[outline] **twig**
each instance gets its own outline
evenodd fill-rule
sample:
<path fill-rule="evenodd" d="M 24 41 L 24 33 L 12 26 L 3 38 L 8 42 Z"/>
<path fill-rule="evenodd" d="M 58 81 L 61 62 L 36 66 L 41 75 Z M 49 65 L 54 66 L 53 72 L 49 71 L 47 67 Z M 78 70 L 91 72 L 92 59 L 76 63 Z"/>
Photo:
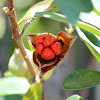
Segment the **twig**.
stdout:
<path fill-rule="evenodd" d="M 14 9 L 13 0 L 7 0 L 9 10 L 10 10 L 8 13 L 8 14 L 10 18 L 12 27 L 13 35 L 13 39 L 16 39 L 19 35 L 18 27 L 17 22 L 16 14 Z"/>
<path fill-rule="evenodd" d="M 27 53 L 26 53 L 24 45 L 22 40 L 21 37 L 27 26 L 31 23 L 34 18 L 32 18 L 24 25 L 22 30 L 21 33 L 19 33 L 18 28 L 17 20 L 15 10 L 14 9 L 13 0 L 7 0 L 9 10 L 7 11 L 9 11 L 8 14 L 10 18 L 12 27 L 13 35 L 13 39 L 15 43 L 16 43 L 20 50 L 25 60 L 30 71 L 34 78 L 35 77 L 36 77 L 37 74 L 34 68 L 33 67 L 32 63 L 31 63 L 30 59 L 29 59 L 25 56 L 27 56 Z M 45 100 L 44 90 L 43 89 L 42 100 Z"/>
<path fill-rule="evenodd" d="M 31 22 L 36 18 L 34 17 L 33 17 L 25 23 L 20 34 L 21 37 L 22 35 L 27 27 L 29 27 L 27 26 L 31 24 Z"/>
<path fill-rule="evenodd" d="M 34 78 L 35 77 L 36 77 L 37 74 L 33 67 L 33 66 L 29 58 L 25 57 L 27 56 L 27 53 L 26 53 L 24 45 L 21 38 L 18 38 L 18 39 L 17 43 L 16 43 L 20 50 L 27 64 L 30 71 Z"/>
<path fill-rule="evenodd" d="M 43 87 L 42 96 L 42 100 L 46 100 L 44 92 L 44 88 Z"/>
<path fill-rule="evenodd" d="M 21 38 L 18 30 L 18 26 L 17 22 L 16 13 L 14 9 L 14 7 L 13 0 L 7 0 L 9 11 L 10 12 L 7 12 L 10 18 L 12 27 L 13 35 L 13 39 L 15 43 L 16 43 L 20 50 L 25 60 L 30 71 L 34 78 L 36 76 L 36 72 L 34 68 L 33 67 L 32 63 L 31 62 L 27 57 L 26 59 L 27 54 L 25 50 L 25 48 L 23 42 Z M 25 29 L 24 28 L 24 30 L 25 30 Z"/>

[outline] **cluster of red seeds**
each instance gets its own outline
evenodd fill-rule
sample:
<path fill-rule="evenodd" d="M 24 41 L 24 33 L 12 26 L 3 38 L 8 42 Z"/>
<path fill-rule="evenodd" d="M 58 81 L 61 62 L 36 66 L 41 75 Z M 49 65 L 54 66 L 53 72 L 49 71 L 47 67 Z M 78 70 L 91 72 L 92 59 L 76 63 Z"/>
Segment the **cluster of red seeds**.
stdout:
<path fill-rule="evenodd" d="M 39 36 L 36 40 L 36 50 L 38 54 L 40 54 L 42 59 L 47 60 L 51 60 L 56 56 L 61 54 L 62 50 L 62 46 L 60 42 L 57 42 L 57 39 L 52 35 L 48 35 L 50 34 L 46 35 L 42 34 L 43 35 L 39 35 Z"/>

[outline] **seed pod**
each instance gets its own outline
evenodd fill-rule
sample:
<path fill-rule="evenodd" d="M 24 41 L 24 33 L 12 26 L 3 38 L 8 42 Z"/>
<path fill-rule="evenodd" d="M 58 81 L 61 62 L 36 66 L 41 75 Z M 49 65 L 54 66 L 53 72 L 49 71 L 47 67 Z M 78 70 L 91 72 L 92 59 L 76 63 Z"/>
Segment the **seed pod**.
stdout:
<path fill-rule="evenodd" d="M 34 50 L 33 56 L 33 60 L 36 65 L 40 68 L 41 68 L 41 70 L 43 74 L 49 70 L 50 70 L 54 67 L 64 58 L 65 54 L 67 54 L 69 51 L 72 45 L 76 39 L 77 37 L 68 36 L 70 35 L 65 33 L 65 32 L 59 32 L 58 36 L 55 36 L 49 33 L 50 34 L 46 33 L 41 34 L 43 35 L 35 34 L 27 35 L 27 36 L 31 41 L 32 46 L 37 49 L 36 50 L 35 52 Z M 41 45 L 40 47 L 37 45 Z"/>

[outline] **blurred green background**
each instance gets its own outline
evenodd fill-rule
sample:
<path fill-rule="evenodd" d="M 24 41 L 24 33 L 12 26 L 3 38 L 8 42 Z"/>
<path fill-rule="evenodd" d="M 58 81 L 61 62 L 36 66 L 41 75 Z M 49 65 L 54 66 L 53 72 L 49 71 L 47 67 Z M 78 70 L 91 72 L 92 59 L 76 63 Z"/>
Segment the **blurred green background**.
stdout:
<path fill-rule="evenodd" d="M 81 90 L 76 91 L 66 90 L 62 89 L 62 83 L 64 78 L 70 73 L 75 70 L 82 69 L 89 69 L 100 70 L 100 68 L 97 66 L 100 66 L 97 61 L 92 55 L 84 43 L 78 38 L 75 42 L 70 51 L 65 57 L 64 62 L 60 65 L 58 67 L 54 68 L 53 74 L 50 79 L 45 82 L 44 83 L 44 87 L 45 93 L 47 100 L 64 100 L 73 94 L 78 94 L 83 97 L 84 100 L 100 100 L 99 94 L 100 89 L 99 86 L 92 88 Z M 16 46 L 12 40 L 12 34 L 10 20 L 7 14 L 4 13 L 2 9 L 3 7 L 7 6 L 7 4 L 6 0 L 0 0 L 0 77 L 2 77 L 4 76 L 4 72 L 8 69 L 8 65 L 9 59 L 14 51 L 14 47 Z M 55 34 L 53 35 L 57 35 L 59 32 L 60 31 L 65 31 L 64 29 L 65 25 L 67 28 L 67 25 L 63 23 L 48 19 L 40 17 L 38 17 L 29 25 L 24 34 L 37 33 L 49 32 Z M 29 8 L 33 5 L 42 0 L 14 0 L 15 8 L 17 16 L 17 19 L 20 20 L 24 15 Z M 4 96 L 0 97 L 0 100 L 21 100 L 23 95 L 24 94 L 16 94 L 14 95 Z M 27 40 L 23 35 L 23 39 L 26 48 L 30 48 L 29 47 L 27 43 Z M 21 24 L 20 29 L 20 31 L 22 27 L 25 22 Z M 77 33 L 78 32 L 74 31 L 74 35 L 77 35 Z M 1 85 L 0 87 L 2 87 Z"/>

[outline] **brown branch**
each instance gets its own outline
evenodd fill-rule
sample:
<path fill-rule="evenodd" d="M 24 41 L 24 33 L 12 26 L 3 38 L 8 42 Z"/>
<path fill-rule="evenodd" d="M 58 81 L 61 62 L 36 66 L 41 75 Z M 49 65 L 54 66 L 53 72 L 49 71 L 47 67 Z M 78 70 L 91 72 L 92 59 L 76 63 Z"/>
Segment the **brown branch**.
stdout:
<path fill-rule="evenodd" d="M 44 92 L 44 88 L 43 87 L 42 96 L 42 100 L 46 100 Z"/>
<path fill-rule="evenodd" d="M 35 18 L 36 17 L 33 17 L 25 23 L 21 31 L 20 36 L 22 36 L 22 35 L 27 27 L 28 27 Z"/>
<path fill-rule="evenodd" d="M 30 71 L 34 78 L 36 76 L 36 72 L 34 68 L 33 67 L 32 63 L 31 62 L 27 57 L 26 59 L 27 54 L 25 50 L 25 48 L 22 40 L 20 36 L 18 35 L 20 35 L 18 30 L 18 26 L 17 22 L 16 13 L 14 9 L 14 7 L 13 0 L 7 0 L 9 10 L 8 14 L 10 18 L 12 27 L 13 35 L 13 39 L 15 43 L 16 43 L 20 50 L 25 60 Z"/>
<path fill-rule="evenodd" d="M 16 43 L 18 46 L 27 64 L 30 71 L 34 78 L 35 76 L 36 78 L 36 72 L 33 67 L 33 66 L 30 60 L 27 56 L 27 54 L 25 50 L 25 47 L 24 46 L 21 38 L 18 38 Z"/>
<path fill-rule="evenodd" d="M 13 35 L 13 39 L 16 39 L 19 35 L 18 27 L 17 22 L 16 14 L 14 8 L 13 0 L 7 0 L 8 6 L 8 7 L 10 10 L 8 13 L 8 14 L 10 18 L 12 27 Z"/>

